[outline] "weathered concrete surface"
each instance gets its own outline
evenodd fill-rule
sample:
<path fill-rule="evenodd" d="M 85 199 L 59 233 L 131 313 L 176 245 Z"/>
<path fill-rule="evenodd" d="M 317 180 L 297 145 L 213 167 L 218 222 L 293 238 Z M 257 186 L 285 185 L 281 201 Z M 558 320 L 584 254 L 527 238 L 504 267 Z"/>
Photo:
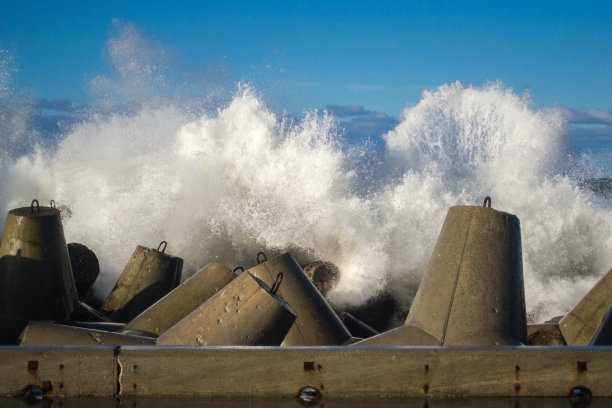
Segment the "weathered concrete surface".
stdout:
<path fill-rule="evenodd" d="M 27 386 L 34 385 L 43 390 L 45 396 L 111 396 L 116 392 L 117 380 L 115 347 L 0 347 L 0 396 L 21 396 Z"/>
<path fill-rule="evenodd" d="M 516 345 L 526 343 L 527 337 L 519 219 L 513 215 L 485 207 L 473 206 L 456 206 L 450 208 L 407 318 L 405 324 L 419 330 L 401 328 L 374 337 L 358 344 L 419 345 L 431 345 L 431 338 L 437 339 L 437 345 L 460 346 Z M 423 339 L 424 343 L 414 342 Z"/>
<path fill-rule="evenodd" d="M 126 325 L 125 330 L 137 330 L 159 336 L 181 320 L 225 286 L 237 276 L 230 268 L 218 262 L 212 262 L 203 268 L 132 320 Z"/>
<path fill-rule="evenodd" d="M 263 282 L 247 272 L 243 272 L 214 295 L 188 315 L 157 338 L 157 345 L 266 345 L 279 346 L 296 319 L 295 312 L 277 295 L 270 292 L 270 288 Z"/>
<path fill-rule="evenodd" d="M 565 341 L 559 327 L 558 323 L 543 323 L 541 324 L 530 324 L 527 326 L 528 334 L 528 344 L 536 346 L 562 346 L 566 345 Z"/>
<path fill-rule="evenodd" d="M 154 303 L 167 294 L 179 284 L 181 276 L 183 260 L 154 249 L 143 247 L 139 245 L 135 250 L 113 290 L 110 294 L 101 310 L 103 314 L 107 315 L 117 322 L 127 322 L 133 319 Z"/>
<path fill-rule="evenodd" d="M 609 408 L 612 404 L 612 400 L 608 398 L 599 398 L 591 400 L 588 404 L 572 404 L 567 397 L 549 398 L 481 398 L 428 399 L 423 397 L 415 398 L 390 398 L 383 401 L 377 398 L 354 398 L 322 399 L 319 404 L 301 404 L 293 398 L 250 398 L 182 397 L 171 398 L 141 397 L 130 397 L 119 398 L 99 398 L 91 397 L 51 399 L 39 405 L 44 407 L 79 408 L 125 408 L 129 407 L 164 408 L 297 408 L 304 406 L 314 406 L 323 408 L 484 408 L 578 408 L 582 407 L 595 408 Z M 12 399 L 0 398 L 0 408 L 32 408 L 24 399 Z"/>
<path fill-rule="evenodd" d="M 31 319 L 49 320 L 68 319 L 78 301 L 77 292 L 73 278 L 59 210 L 51 207 L 38 206 L 34 204 L 30 207 L 17 208 L 8 212 L 0 247 L 0 328 L 0 344 L 16 344 L 17 336 Z"/>
<path fill-rule="evenodd" d="M 601 321 L 606 312 L 612 303 L 612 268 L 598 282 L 559 323 L 561 331 L 568 345 L 587 345 Z"/>
<path fill-rule="evenodd" d="M 47 345 L 51 346 L 72 345 L 94 346 L 103 345 L 111 346 L 132 345 L 155 345 L 155 339 L 147 337 L 135 336 L 100 330 L 55 324 L 44 322 L 31 321 L 26 327 L 21 335 L 21 346 L 38 346 Z"/>
<path fill-rule="evenodd" d="M 0 347 L 0 396 L 21 396 L 26 386 L 35 385 L 46 391 L 44 396 L 111 396 L 117 393 L 123 398 L 152 396 L 175 397 L 221 397 L 294 398 L 304 386 L 316 387 L 325 401 L 332 402 L 331 398 L 427 398 L 431 406 L 437 406 L 437 398 L 460 397 L 513 397 L 501 401 L 513 402 L 508 407 L 516 406 L 517 397 L 567 397 L 571 389 L 579 386 L 588 388 L 594 398 L 590 406 L 598 406 L 596 397 L 612 397 L 612 379 L 608 371 L 612 364 L 612 347 L 450 347 L 216 347 L 148 347 L 124 346 L 118 349 L 111 347 L 6 347 Z M 533 400 L 520 398 L 520 406 Z"/>
<path fill-rule="evenodd" d="M 299 345 L 339 345 L 347 341 L 351 336 L 349 332 L 331 307 L 308 278 L 291 254 L 287 253 L 261 263 L 247 271 L 265 282 L 274 282 L 279 271 L 284 274 L 282 284 L 277 293 L 297 312 L 297 319 L 282 343 L 286 346 Z"/>
<path fill-rule="evenodd" d="M 566 397 L 575 386 L 587 387 L 594 397 L 612 396 L 612 380 L 608 372 L 612 364 L 612 348 L 526 347 L 447 348 L 433 347 L 192 347 L 164 347 L 150 348 L 125 346 L 119 354 L 120 374 L 120 394 L 124 396 L 154 395 L 161 396 L 205 396 L 294 397 L 305 386 L 316 387 L 324 398 L 349 397 L 427 397 L 434 398 L 484 396 L 506 397 L 547 396 Z"/>

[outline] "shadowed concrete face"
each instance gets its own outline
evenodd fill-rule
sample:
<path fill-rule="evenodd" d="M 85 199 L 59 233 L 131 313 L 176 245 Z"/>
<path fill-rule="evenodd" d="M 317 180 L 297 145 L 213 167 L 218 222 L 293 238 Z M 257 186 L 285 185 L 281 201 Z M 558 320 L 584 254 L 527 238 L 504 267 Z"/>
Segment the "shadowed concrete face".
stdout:
<path fill-rule="evenodd" d="M 283 281 L 278 291 L 279 295 L 288 302 L 297 314 L 296 322 L 287 335 L 283 342 L 283 346 L 312 345 L 339 345 L 345 343 L 351 336 L 349 332 L 333 310 L 306 275 L 292 255 L 288 253 L 263 262 L 247 271 L 267 282 L 272 282 L 280 271 L 284 274 Z"/>
<path fill-rule="evenodd" d="M 127 324 L 124 330 L 137 330 L 158 336 L 177 323 L 234 279 L 237 275 L 226 266 L 217 262 L 212 262 L 192 276 Z"/>
<path fill-rule="evenodd" d="M 85 299 L 97 278 L 100 270 L 98 260 L 94 252 L 82 244 L 76 243 L 69 243 L 67 246 L 76 287 L 79 299 L 81 300 Z"/>
<path fill-rule="evenodd" d="M 422 280 L 404 326 L 356 344 L 387 344 L 465 346 L 492 345 L 517 345 L 526 342 L 526 323 L 519 220 L 516 216 L 484 207 L 468 206 L 456 206 L 450 208 L 425 274 Z"/>
<path fill-rule="evenodd" d="M 0 344 L 15 344 L 18 335 L 28 322 L 33 319 L 50 320 L 68 319 L 78 301 L 59 212 L 56 208 L 32 206 L 12 210 L 8 213 L 0 247 L 0 324 L 3 328 L 0 332 Z"/>
<path fill-rule="evenodd" d="M 579 302 L 568 314 L 561 319 L 559 326 L 567 344 L 571 346 L 587 345 L 612 302 L 612 268 L 598 282 Z"/>
<path fill-rule="evenodd" d="M 271 291 L 265 283 L 247 272 L 244 272 L 179 322 L 157 338 L 157 345 L 263 345 L 278 346 L 286 335 L 296 318 L 296 314 L 283 299 Z"/>
<path fill-rule="evenodd" d="M 157 250 L 144 247 L 138 245 L 113 290 L 102 307 L 101 312 L 117 322 L 128 322 L 138 315 L 177 286 L 180 281 L 183 259 L 171 256 Z"/>
<path fill-rule="evenodd" d="M 590 346 L 612 346 L 612 304 L 594 333 L 588 344 Z"/>

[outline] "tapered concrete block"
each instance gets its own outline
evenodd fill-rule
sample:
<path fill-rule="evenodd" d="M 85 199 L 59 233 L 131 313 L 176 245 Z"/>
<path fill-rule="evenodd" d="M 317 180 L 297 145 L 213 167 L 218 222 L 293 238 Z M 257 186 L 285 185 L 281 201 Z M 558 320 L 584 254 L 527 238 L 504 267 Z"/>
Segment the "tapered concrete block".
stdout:
<path fill-rule="evenodd" d="M 31 206 L 9 210 L 0 246 L 0 328 L 0 344 L 15 344 L 17 337 L 30 319 L 48 320 L 57 320 L 68 319 L 78 302 L 77 292 L 72 273 L 59 210 L 55 208 L 40 206 L 35 199 Z"/>
<path fill-rule="evenodd" d="M 244 272 L 179 322 L 157 338 L 157 345 L 264 345 L 279 346 L 297 317 L 292 309 L 276 292 L 278 286 L 269 287 L 261 280 L 247 272 Z"/>
<path fill-rule="evenodd" d="M 283 283 L 279 289 L 279 295 L 289 303 L 297 314 L 296 322 L 287 335 L 283 342 L 284 346 L 303 345 L 339 345 L 345 343 L 351 336 L 348 330 L 327 302 L 308 278 L 300 266 L 290 253 L 286 253 L 270 260 L 264 261 L 247 271 L 267 282 L 273 281 L 280 271 L 284 274 Z"/>
<path fill-rule="evenodd" d="M 138 245 L 113 290 L 100 311 L 116 322 L 127 322 L 133 319 L 176 287 L 180 283 L 183 259 L 165 254 L 163 250 L 147 248 Z"/>
<path fill-rule="evenodd" d="M 560 328 L 567 345 L 574 346 L 587 345 L 608 309 L 612 303 L 612 268 L 598 282 L 579 302 L 568 314 L 563 317 L 559 323 Z"/>
<path fill-rule="evenodd" d="M 98 260 L 94 252 L 85 245 L 78 243 L 69 243 L 67 246 L 72 270 L 79 299 L 81 300 L 85 299 L 91 289 L 97 278 L 100 270 Z"/>
<path fill-rule="evenodd" d="M 450 208 L 428 265 L 427 271 L 423 277 L 404 326 L 371 338 L 357 344 L 439 345 L 456 346 L 516 345 L 526 343 L 527 337 L 522 265 L 520 229 L 519 221 L 516 216 L 485 207 L 471 206 L 456 206 Z"/>
<path fill-rule="evenodd" d="M 43 322 L 31 321 L 26 327 L 21 335 L 21 346 L 42 346 L 83 345 L 95 346 L 104 345 L 111 346 L 134 345 L 155 345 L 154 338 L 127 335 L 107 331 L 55 324 L 47 322 Z"/>
<path fill-rule="evenodd" d="M 132 320 L 126 325 L 125 330 L 136 330 L 158 336 L 166 331 L 181 320 L 234 279 L 237 275 L 225 265 L 217 262 L 212 262 L 192 276 Z"/>

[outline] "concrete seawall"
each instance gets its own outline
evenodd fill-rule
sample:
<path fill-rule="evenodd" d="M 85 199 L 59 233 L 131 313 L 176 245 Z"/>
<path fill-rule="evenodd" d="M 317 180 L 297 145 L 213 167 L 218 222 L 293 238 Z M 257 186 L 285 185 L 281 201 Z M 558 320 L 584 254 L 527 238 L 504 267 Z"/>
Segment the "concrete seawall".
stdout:
<path fill-rule="evenodd" d="M 296 397 L 304 387 L 312 387 L 324 398 L 399 398 L 498 397 L 567 397 L 575 387 L 584 387 L 595 397 L 612 397 L 612 377 L 609 372 L 612 362 L 612 347 L 413 347 L 405 346 L 355 347 L 191 347 L 187 346 L 157 347 L 138 346 L 110 347 L 24 347 L 6 346 L 0 348 L 0 397 L 21 396 L 30 385 L 38 386 L 48 397 L 101 396 L 140 397 L 149 396 L 182 397 Z"/>

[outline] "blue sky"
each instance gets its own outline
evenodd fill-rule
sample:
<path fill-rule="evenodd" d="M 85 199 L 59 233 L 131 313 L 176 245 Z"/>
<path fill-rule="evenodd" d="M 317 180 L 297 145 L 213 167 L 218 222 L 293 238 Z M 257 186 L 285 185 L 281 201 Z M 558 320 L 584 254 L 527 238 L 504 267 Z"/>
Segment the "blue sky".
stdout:
<path fill-rule="evenodd" d="M 202 81 L 249 82 L 261 92 L 273 108 L 299 113 L 328 106 L 337 112 L 347 112 L 344 108 L 361 109 L 359 117 L 378 118 L 381 127 L 389 126 L 405 105 L 417 103 L 423 90 L 436 88 L 442 84 L 457 81 L 477 85 L 499 80 L 519 94 L 528 91 L 538 107 L 565 107 L 572 113 L 570 123 L 575 127 L 583 127 L 579 147 L 587 145 L 591 136 L 604 148 L 610 149 L 612 134 L 612 1 L 434 1 L 428 2 L 394 1 L 178 1 L 40 1 L 20 2 L 4 0 L 0 20 L 0 49 L 9 52 L 15 90 L 52 103 L 63 100 L 86 106 L 92 99 L 91 82 L 110 73 L 112 62 L 108 54 L 109 41 L 127 26 L 135 29 L 144 40 L 152 61 L 162 62 L 178 81 L 202 77 Z"/>

